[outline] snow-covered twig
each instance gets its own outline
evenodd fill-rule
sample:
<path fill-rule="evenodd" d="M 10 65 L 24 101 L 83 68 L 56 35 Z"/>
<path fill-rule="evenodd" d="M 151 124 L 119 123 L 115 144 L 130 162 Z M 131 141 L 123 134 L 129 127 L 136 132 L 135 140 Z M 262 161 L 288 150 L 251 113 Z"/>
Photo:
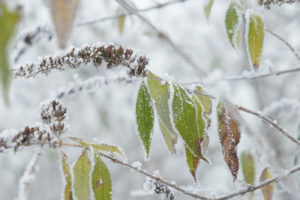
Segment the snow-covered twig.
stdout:
<path fill-rule="evenodd" d="M 55 56 L 51 56 L 44 58 L 38 63 L 34 64 L 34 63 L 24 65 L 26 66 L 21 66 L 17 69 L 14 69 L 13 72 L 15 77 L 23 77 L 27 78 L 34 77 L 39 74 L 46 74 L 50 73 L 54 69 L 62 71 L 65 70 L 66 66 L 73 68 L 78 68 L 83 64 L 87 64 L 92 62 L 96 68 L 101 65 L 102 61 L 106 61 L 106 67 L 109 69 L 119 66 L 125 66 L 128 70 L 129 75 L 134 76 L 145 76 L 145 67 L 148 63 L 148 59 L 144 56 L 138 56 L 134 54 L 132 49 L 125 49 L 121 46 L 117 47 L 113 45 L 93 45 L 91 46 L 87 46 L 80 48 L 73 48 L 68 52 L 61 55 Z"/>
<path fill-rule="evenodd" d="M 181 48 L 176 45 L 173 41 L 168 35 L 161 31 L 155 26 L 146 18 L 139 13 L 137 9 L 134 8 L 130 5 L 124 0 L 116 0 L 121 6 L 129 12 L 136 16 L 142 21 L 149 26 L 152 30 L 156 32 L 159 38 L 168 43 L 175 51 L 180 56 L 195 69 L 199 76 L 203 76 L 202 77 L 207 74 L 196 62 L 193 61 L 191 57 L 187 53 L 183 52 Z"/>
<path fill-rule="evenodd" d="M 37 170 L 37 163 L 41 155 L 41 150 L 34 155 L 28 164 L 19 182 L 19 188 L 17 200 L 27 200 L 27 195 L 30 185 L 34 179 L 34 175 Z"/>
<path fill-rule="evenodd" d="M 134 77 L 130 77 L 126 75 L 127 76 L 119 76 L 107 78 L 99 76 L 94 77 L 90 78 L 85 81 L 75 82 L 70 84 L 69 86 L 61 88 L 57 94 L 56 93 L 56 98 L 60 99 L 78 92 L 83 91 L 88 91 L 113 83 L 130 83 L 140 80 Z"/>

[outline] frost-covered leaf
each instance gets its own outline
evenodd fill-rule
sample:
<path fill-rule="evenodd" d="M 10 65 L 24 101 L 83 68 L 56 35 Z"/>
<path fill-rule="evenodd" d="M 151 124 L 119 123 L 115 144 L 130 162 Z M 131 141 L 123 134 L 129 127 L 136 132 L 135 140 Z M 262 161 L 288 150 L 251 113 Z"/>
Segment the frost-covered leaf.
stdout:
<path fill-rule="evenodd" d="M 8 51 L 8 47 L 10 40 L 12 37 L 14 33 L 21 16 L 20 9 L 18 9 L 15 11 L 10 11 L 9 9 L 4 2 L 0 2 L 0 78 L 2 89 L 3 96 L 6 102 L 8 102 L 8 92 L 11 79 L 11 70 L 9 66 Z"/>
<path fill-rule="evenodd" d="M 255 164 L 254 159 L 252 155 L 249 151 L 243 151 L 241 155 L 241 164 L 244 177 L 245 182 L 251 185 L 254 185 L 255 177 Z"/>
<path fill-rule="evenodd" d="M 194 104 L 195 102 L 196 110 L 196 120 L 197 124 L 198 134 L 200 137 L 200 139 L 201 155 L 198 157 L 208 162 L 206 158 L 204 158 L 205 153 L 206 154 L 208 147 L 209 138 L 206 131 L 207 130 L 206 123 L 208 121 L 204 121 L 203 112 L 204 108 L 203 110 L 202 105 L 196 95 L 194 95 L 193 98 Z"/>
<path fill-rule="evenodd" d="M 173 120 L 174 124 L 179 133 L 185 142 L 187 148 L 190 148 L 191 152 L 196 156 L 202 156 L 201 147 L 201 135 L 200 134 L 204 128 L 204 125 L 201 125 L 201 127 L 199 127 L 200 132 L 198 132 L 198 125 L 199 125 L 196 119 L 197 117 L 197 112 L 196 107 L 192 99 L 187 95 L 185 90 L 180 86 L 176 84 L 173 84 L 174 91 L 173 104 L 172 102 Z"/>
<path fill-rule="evenodd" d="M 219 103 L 217 108 L 218 114 L 218 118 L 219 126 L 218 128 L 220 140 L 222 146 L 222 150 L 224 158 L 234 178 L 236 179 L 239 167 L 239 162 L 238 157 L 236 151 L 240 138 L 240 133 L 239 126 L 238 122 L 234 119 L 232 115 L 225 110 L 224 106 L 220 103 Z"/>
<path fill-rule="evenodd" d="M 212 112 L 212 103 L 211 99 L 207 96 L 198 94 L 200 93 L 205 94 L 205 92 L 198 86 L 197 86 L 194 91 L 196 92 L 195 95 L 198 101 L 200 101 L 201 104 L 203 108 L 203 114 L 204 118 L 206 121 L 205 126 L 206 124 L 206 128 L 209 128 L 211 123 L 211 121 L 210 117 L 209 117 Z"/>
<path fill-rule="evenodd" d="M 271 200 L 273 195 L 274 189 L 274 183 L 271 183 L 269 184 L 262 187 L 261 186 L 261 190 L 263 194 L 265 200 Z M 268 169 L 269 168 L 265 168 L 262 172 L 261 176 L 260 177 L 260 182 L 262 182 L 268 179 L 272 178 L 271 174 Z"/>
<path fill-rule="evenodd" d="M 262 18 L 259 14 L 249 11 L 246 16 L 247 32 L 246 32 L 248 47 L 249 59 L 250 57 L 251 64 L 256 70 L 259 66 L 262 54 L 264 39 L 264 22 Z"/>
<path fill-rule="evenodd" d="M 71 32 L 73 24 L 77 11 L 78 6 L 79 4 L 79 0 L 50 0 L 50 4 L 52 20 L 55 28 L 59 43 L 60 48 L 65 48 Z"/>
<path fill-rule="evenodd" d="M 139 134 L 139 136 L 145 148 L 147 156 L 148 157 L 150 152 L 151 140 L 151 133 L 153 128 L 154 120 L 154 114 L 151 96 L 146 85 L 143 81 L 138 92 L 138 94 L 136 104 L 136 113 L 137 127 Z"/>
<path fill-rule="evenodd" d="M 204 9 L 206 18 L 208 19 L 210 15 L 211 9 L 214 2 L 214 0 L 208 0 L 208 2 L 205 6 Z"/>
<path fill-rule="evenodd" d="M 120 34 L 123 34 L 125 25 L 126 16 L 124 14 L 122 17 L 121 15 L 118 19 L 118 26 Z"/>
<path fill-rule="evenodd" d="M 196 175 L 195 173 L 199 164 L 200 158 L 193 155 L 193 153 L 187 148 L 185 148 L 186 155 L 186 159 L 190 172 L 193 177 L 196 183 Z"/>
<path fill-rule="evenodd" d="M 63 175 L 64 175 L 65 185 L 63 199 L 66 200 L 73 200 L 72 191 L 72 178 L 70 170 L 70 167 L 67 161 L 67 155 L 64 153 L 62 153 L 62 160 L 61 160 Z"/>
<path fill-rule="evenodd" d="M 96 152 L 95 151 L 94 160 L 94 168 L 92 174 L 92 187 L 94 194 L 95 200 L 110 200 L 111 198 L 112 186 L 110 173 L 107 167 L 100 157 L 98 153 Z"/>
<path fill-rule="evenodd" d="M 83 140 L 79 138 L 70 138 L 73 140 L 77 142 L 84 147 L 88 147 L 87 148 L 91 147 L 96 150 L 101 151 L 109 152 L 112 153 L 116 153 L 123 157 L 126 161 L 126 157 L 123 151 L 117 146 L 105 144 L 100 144 L 92 142 L 90 142 Z"/>
<path fill-rule="evenodd" d="M 147 74 L 147 81 L 151 96 L 155 103 L 155 106 L 158 116 L 159 125 L 164 137 L 164 139 L 171 153 L 174 154 L 176 153 L 175 145 L 177 142 L 178 135 L 172 126 L 170 115 L 169 105 L 170 97 L 170 87 L 168 84 L 164 84 L 162 79 L 148 71 Z"/>
<path fill-rule="evenodd" d="M 242 24 L 241 15 L 237 4 L 232 2 L 227 10 L 225 20 L 225 24 L 228 37 L 231 44 L 233 48 L 239 48 L 241 40 L 241 28 Z"/>
<path fill-rule="evenodd" d="M 85 200 L 90 199 L 90 179 L 91 163 L 88 157 L 87 151 L 85 150 L 84 150 L 75 164 L 73 168 L 74 180 L 74 193 L 77 200 Z"/>

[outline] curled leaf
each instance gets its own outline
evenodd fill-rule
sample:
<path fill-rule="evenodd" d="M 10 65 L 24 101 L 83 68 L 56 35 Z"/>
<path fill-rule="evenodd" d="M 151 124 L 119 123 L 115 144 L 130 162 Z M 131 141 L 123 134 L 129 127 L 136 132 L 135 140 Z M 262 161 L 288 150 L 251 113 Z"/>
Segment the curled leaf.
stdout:
<path fill-rule="evenodd" d="M 67 155 L 64 153 L 62 153 L 62 160 L 61 158 L 62 170 L 64 175 L 65 183 L 64 195 L 63 199 L 66 200 L 73 200 L 72 187 L 72 179 L 70 169 L 70 167 L 67 161 Z"/>
<path fill-rule="evenodd" d="M 79 4 L 79 0 L 50 0 L 50 4 L 52 20 L 53 21 L 56 32 L 58 39 L 60 48 L 65 48 L 71 32 L 73 24 L 77 11 L 78 6 Z"/>
<path fill-rule="evenodd" d="M 263 194 L 265 200 L 271 200 L 273 195 L 274 189 L 274 183 L 271 183 L 269 184 L 262 187 L 261 186 L 261 190 Z M 268 169 L 269 168 L 265 168 L 262 172 L 260 178 L 260 182 L 262 182 L 268 179 L 272 178 L 271 174 Z"/>
<path fill-rule="evenodd" d="M 230 42 L 233 48 L 237 48 L 240 46 L 241 38 L 241 30 L 242 24 L 241 15 L 237 4 L 232 2 L 227 10 L 225 20 L 226 31 Z"/>
<path fill-rule="evenodd" d="M 241 155 L 241 161 L 242 169 L 244 177 L 245 182 L 251 185 L 254 185 L 255 177 L 255 166 L 254 159 L 252 155 L 249 151 L 243 151 Z"/>
<path fill-rule="evenodd" d="M 237 121 L 235 120 L 231 114 L 227 112 L 223 105 L 219 102 L 217 112 L 218 110 L 218 116 L 219 128 L 218 128 L 220 140 L 222 146 L 222 150 L 225 162 L 226 162 L 234 178 L 235 179 L 236 179 L 239 167 L 239 162 L 238 157 L 236 151 L 240 138 L 240 134 L 239 125 Z"/>
<path fill-rule="evenodd" d="M 95 200 L 111 200 L 111 198 L 112 186 L 110 173 L 107 167 L 100 157 L 98 153 L 96 152 L 95 151 L 94 160 L 94 166 L 92 174 L 92 187 L 94 194 Z"/>
<path fill-rule="evenodd" d="M 170 115 L 169 103 L 170 99 L 170 86 L 167 84 L 163 83 L 163 80 L 149 71 L 147 73 L 147 80 L 149 89 L 151 96 L 155 103 L 155 107 L 158 115 L 158 119 L 160 127 L 161 130 L 168 148 L 171 153 L 174 154 L 176 153 L 175 145 L 177 141 L 178 136 L 172 125 Z"/>
<path fill-rule="evenodd" d="M 11 70 L 9 66 L 8 51 L 7 53 L 9 43 L 17 27 L 17 25 L 21 17 L 20 8 L 15 11 L 10 11 L 9 9 L 4 2 L 0 2 L 0 78 L 4 100 L 8 103 L 8 92 L 11 79 Z"/>
<path fill-rule="evenodd" d="M 264 39 L 264 22 L 261 16 L 258 14 L 251 11 L 247 13 L 246 18 L 247 30 L 248 30 L 246 34 L 247 38 L 248 46 L 248 52 L 251 63 L 251 64 L 256 70 L 259 66 L 262 54 Z"/>
<path fill-rule="evenodd" d="M 75 164 L 73 168 L 74 178 L 74 193 L 77 200 L 85 200 L 90 199 L 90 179 L 91 163 L 88 157 L 87 151 L 85 150 L 84 150 Z"/>
<path fill-rule="evenodd" d="M 153 128 L 154 120 L 154 112 L 152 104 L 151 96 L 150 95 L 147 87 L 145 83 L 143 81 L 142 83 L 139 90 L 136 103 L 136 113 L 137 127 L 139 135 L 140 138 L 145 148 L 147 156 L 148 157 L 150 152 L 151 140 L 151 133 Z"/>

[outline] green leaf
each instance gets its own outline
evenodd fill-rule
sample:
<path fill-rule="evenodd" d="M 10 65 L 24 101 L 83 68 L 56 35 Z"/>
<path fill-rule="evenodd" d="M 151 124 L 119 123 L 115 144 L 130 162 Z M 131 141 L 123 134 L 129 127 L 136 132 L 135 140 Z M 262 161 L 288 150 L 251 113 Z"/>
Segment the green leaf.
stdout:
<path fill-rule="evenodd" d="M 118 26 L 120 34 L 122 35 L 124 32 L 125 23 L 126 17 L 127 16 L 123 15 L 119 17 L 118 20 Z"/>
<path fill-rule="evenodd" d="M 246 19 L 248 32 L 246 33 L 247 37 L 248 47 L 248 51 L 251 63 L 251 64 L 256 70 L 259 66 L 262 54 L 264 39 L 264 22 L 261 16 L 258 14 L 251 11 L 252 12 L 247 13 L 247 17 Z"/>
<path fill-rule="evenodd" d="M 208 147 L 209 138 L 206 131 L 207 129 L 206 124 L 207 124 L 203 117 L 203 111 L 202 106 L 199 100 L 195 94 L 193 97 L 193 100 L 196 106 L 196 111 L 197 111 L 196 115 L 196 119 L 197 123 L 198 134 L 200 138 L 200 142 L 201 154 L 199 157 L 200 158 L 207 162 L 208 162 L 207 159 L 202 155 L 205 155 L 207 151 Z"/>
<path fill-rule="evenodd" d="M 194 91 L 197 99 L 201 104 L 203 108 L 203 114 L 206 121 L 206 128 L 209 128 L 210 126 L 211 121 L 209 117 L 212 111 L 212 102 L 210 98 L 211 97 L 205 96 L 206 93 L 200 88 L 202 87 L 197 86 Z M 204 95 L 201 95 L 202 94 Z"/>
<path fill-rule="evenodd" d="M 193 155 L 193 153 L 187 148 L 185 148 L 186 155 L 186 159 L 190 172 L 193 177 L 195 182 L 197 181 L 196 179 L 196 175 L 195 173 L 197 168 L 199 164 L 200 158 Z"/>
<path fill-rule="evenodd" d="M 233 48 L 237 48 L 240 46 L 241 36 L 241 15 L 239 11 L 238 6 L 236 3 L 231 3 L 226 13 L 225 22 L 226 29 L 229 40 Z"/>
<path fill-rule="evenodd" d="M 174 96 L 172 105 L 173 115 L 173 121 L 176 128 L 183 139 L 184 140 L 187 147 L 190 148 L 191 152 L 196 156 L 200 156 L 202 155 L 201 150 L 201 136 L 199 132 L 198 131 L 198 123 L 196 119 L 197 115 L 196 112 L 196 107 L 193 101 L 186 93 L 184 89 L 180 86 L 176 84 L 173 84 L 174 92 Z"/>
<path fill-rule="evenodd" d="M 64 174 L 65 182 L 64 196 L 63 199 L 66 200 L 71 200 L 73 199 L 72 192 L 72 179 L 70 169 L 70 167 L 67 161 L 67 155 L 64 153 L 62 153 L 62 161 L 61 159 L 63 174 Z"/>
<path fill-rule="evenodd" d="M 88 151 L 84 150 L 79 158 L 75 164 L 73 168 L 74 178 L 74 193 L 77 200 L 85 200 L 90 199 L 90 179 L 91 163 L 88 157 L 87 152 Z"/>
<path fill-rule="evenodd" d="M 207 20 L 209 18 L 212 6 L 214 2 L 214 0 L 209 0 L 207 4 L 206 4 L 204 8 L 205 13 Z"/>
<path fill-rule="evenodd" d="M 273 195 L 274 189 L 274 183 L 271 183 L 269 184 L 262 187 L 261 186 L 261 190 L 263 194 L 265 200 L 271 200 Z M 260 182 L 262 182 L 271 178 L 272 178 L 272 176 L 268 169 L 269 168 L 265 168 L 262 172 L 260 178 Z"/>
<path fill-rule="evenodd" d="M 94 154 L 94 163 L 95 161 L 94 168 L 92 174 L 92 186 L 94 194 L 95 200 L 110 200 L 111 198 L 112 186 L 110 173 L 107 167 L 100 157 L 98 153 L 96 151 Z"/>
<path fill-rule="evenodd" d="M 84 147 L 88 148 L 91 147 L 95 149 L 96 150 L 108 152 L 112 153 L 116 153 L 123 157 L 126 161 L 126 156 L 122 150 L 117 146 L 110 145 L 106 144 L 100 144 L 92 142 L 85 141 L 79 138 L 71 137 L 69 137 L 73 140 L 77 142 Z"/>
<path fill-rule="evenodd" d="M 178 135 L 172 126 L 170 115 L 169 105 L 170 97 L 170 86 L 167 84 L 162 83 L 163 80 L 159 77 L 153 74 L 149 71 L 147 73 L 147 80 L 149 89 L 151 96 L 155 103 L 155 106 L 158 116 L 159 125 L 164 137 L 164 139 L 171 153 L 174 154 L 176 153 L 175 145 L 177 142 Z"/>
<path fill-rule="evenodd" d="M 254 159 L 252 155 L 249 151 L 243 151 L 241 155 L 241 161 L 242 169 L 244 177 L 245 182 L 251 185 L 254 185 L 255 177 L 255 166 Z"/>
<path fill-rule="evenodd" d="M 143 81 L 138 92 L 138 94 L 136 104 L 136 113 L 137 127 L 139 134 L 139 136 L 145 148 L 147 156 L 148 157 L 150 152 L 151 140 L 151 133 L 153 128 L 154 120 L 154 114 L 152 102 L 150 94 L 146 85 Z"/>
<path fill-rule="evenodd" d="M 8 92 L 11 80 L 11 71 L 9 66 L 8 51 L 7 51 L 10 40 L 12 37 L 17 27 L 17 25 L 21 17 L 20 9 L 19 9 L 15 11 L 10 11 L 8 7 L 2 2 L 0 2 L 0 55 L 0 78 L 4 100 L 8 103 Z"/>

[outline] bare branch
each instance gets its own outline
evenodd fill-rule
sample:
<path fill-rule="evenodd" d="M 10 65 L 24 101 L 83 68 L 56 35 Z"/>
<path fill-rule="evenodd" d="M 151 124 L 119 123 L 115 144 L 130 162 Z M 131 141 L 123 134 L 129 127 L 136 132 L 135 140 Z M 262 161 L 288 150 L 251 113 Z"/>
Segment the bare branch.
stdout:
<path fill-rule="evenodd" d="M 291 51 L 300 62 L 300 57 L 299 55 L 293 47 L 282 37 L 276 33 L 268 29 L 265 29 L 265 31 L 271 34 L 277 38 L 285 44 Z"/>
<path fill-rule="evenodd" d="M 300 71 L 300 67 L 296 67 L 294 68 L 288 69 L 286 70 L 274 71 L 267 73 L 263 73 L 255 75 L 249 76 L 239 76 L 224 78 L 221 80 L 227 81 L 231 81 L 248 80 L 253 80 L 261 78 L 269 77 L 273 76 L 277 76 Z"/>
<path fill-rule="evenodd" d="M 161 31 L 155 26 L 146 18 L 143 16 L 134 8 L 125 1 L 123 0 L 116 0 L 120 5 L 128 11 L 136 16 L 142 21 L 146 24 L 154 31 L 157 33 L 158 37 L 168 43 L 175 51 L 178 54 L 188 63 L 195 69 L 199 76 L 203 76 L 207 74 L 203 69 L 195 63 L 189 55 L 182 51 L 180 47 L 175 44 L 171 38 L 167 35 Z"/>
<path fill-rule="evenodd" d="M 133 15 L 133 13 L 129 12 L 127 13 L 116 15 L 109 16 L 101 18 L 88 21 L 79 22 L 75 27 L 77 27 L 89 25 L 115 19 L 117 19 L 124 16 L 129 16 Z M 159 3 L 153 6 L 148 7 L 143 9 L 139 9 L 136 11 L 140 13 L 144 12 L 147 12 L 153 10 L 161 9 L 170 5 L 178 4 L 179 3 L 183 3 L 192 0 L 173 0 L 163 3 Z"/>
<path fill-rule="evenodd" d="M 252 192 L 265 186 L 269 184 L 277 182 L 281 180 L 287 176 L 288 176 L 296 172 L 300 171 L 300 165 L 297 166 L 288 170 L 284 173 L 273 178 L 269 179 L 266 180 L 257 185 L 253 186 L 249 186 L 248 188 L 242 189 L 239 191 L 226 195 L 217 198 L 214 200 L 222 200 L 229 199 L 234 197 L 243 195 L 249 192 Z"/>

